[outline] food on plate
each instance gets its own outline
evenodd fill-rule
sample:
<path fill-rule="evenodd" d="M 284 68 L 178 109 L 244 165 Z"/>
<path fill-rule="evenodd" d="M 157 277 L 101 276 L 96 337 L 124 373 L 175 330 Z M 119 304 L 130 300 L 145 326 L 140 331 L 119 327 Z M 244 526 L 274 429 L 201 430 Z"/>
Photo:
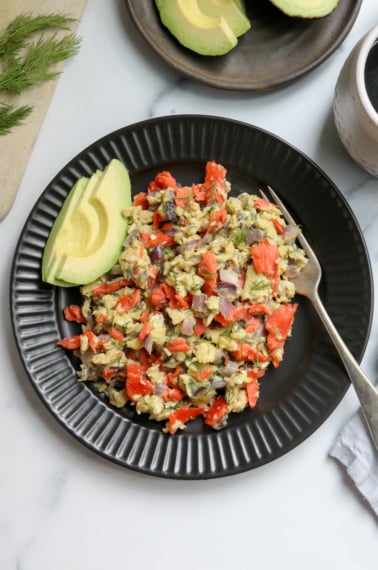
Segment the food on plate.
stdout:
<path fill-rule="evenodd" d="M 233 49 L 238 43 L 238 37 L 247 31 L 250 27 L 250 22 L 242 8 L 243 0 L 155 0 L 161 22 L 183 46 L 201 55 L 214 56 L 224 55 Z"/>
<path fill-rule="evenodd" d="M 320 18 L 328 15 L 335 10 L 340 0 L 270 0 L 274 5 L 287 15 L 292 17 L 309 18 Z"/>
<path fill-rule="evenodd" d="M 129 175 L 123 163 L 116 159 L 112 159 L 103 172 L 98 170 L 90 177 L 81 177 L 71 190 L 66 199 L 61 210 L 54 223 L 47 241 L 42 260 L 42 279 L 48 283 L 60 286 L 82 285 L 93 281 L 112 268 L 119 256 L 127 229 L 127 220 L 122 214 L 122 210 L 131 205 L 131 191 Z"/>
<path fill-rule="evenodd" d="M 147 414 L 150 419 L 165 423 L 164 431 L 173 434 L 195 418 L 202 417 L 206 425 L 218 430 L 224 427 L 230 414 L 255 407 L 259 397 L 259 382 L 269 366 L 278 367 L 282 361 L 286 339 L 290 336 L 297 304 L 292 302 L 295 292 L 292 280 L 306 264 L 305 254 L 297 245 L 298 227 L 286 224 L 277 206 L 258 196 L 242 193 L 236 197 L 230 195 L 231 186 L 223 165 L 208 161 L 203 182 L 182 187 L 169 171 L 159 172 L 145 190 L 135 195 L 132 206 L 124 209 L 128 230 L 118 262 L 102 277 L 81 288 L 83 304 L 67 306 L 64 312 L 65 318 L 81 324 L 81 333 L 59 340 L 58 345 L 74 351 L 81 361 L 79 381 L 94 382 L 97 389 L 108 397 L 111 404 L 117 407 L 134 406 L 138 414 Z"/>

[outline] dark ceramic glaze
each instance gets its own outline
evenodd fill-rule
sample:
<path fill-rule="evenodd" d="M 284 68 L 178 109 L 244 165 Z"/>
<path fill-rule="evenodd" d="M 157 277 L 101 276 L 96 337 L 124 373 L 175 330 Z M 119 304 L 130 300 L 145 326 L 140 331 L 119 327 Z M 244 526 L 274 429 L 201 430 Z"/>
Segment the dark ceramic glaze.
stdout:
<path fill-rule="evenodd" d="M 98 168 L 102 170 L 112 158 L 120 158 L 129 170 L 134 194 L 143 191 L 159 170 L 170 170 L 182 184 L 203 180 L 205 164 L 210 158 L 221 163 L 227 168 L 233 194 L 256 192 L 260 185 L 270 184 L 285 201 L 318 254 L 324 272 L 321 294 L 327 310 L 357 360 L 361 360 L 369 334 L 372 311 L 372 280 L 369 260 L 363 237 L 353 214 L 340 192 L 326 175 L 306 156 L 269 132 L 241 122 L 207 116 L 169 116 L 146 121 L 123 128 L 94 143 L 69 162 L 50 183 L 35 205 L 22 231 L 15 254 L 10 282 L 11 313 L 16 342 L 26 371 L 26 377 L 54 417 L 79 441 L 102 456 L 121 465 L 147 474 L 178 479 L 205 479 L 235 474 L 258 467 L 283 455 L 310 436 L 333 411 L 347 390 L 349 381 L 338 356 L 307 300 L 300 297 L 292 335 L 286 345 L 284 361 L 278 369 L 269 370 L 262 380 L 259 403 L 255 409 L 231 415 L 227 427 L 218 432 L 206 426 L 202 420 L 191 421 L 185 431 L 172 436 L 163 433 L 161 425 L 135 413 L 132 407 L 116 409 L 88 383 L 78 383 L 75 373 L 80 363 L 55 344 L 59 338 L 79 333 L 78 326 L 64 320 L 62 311 L 67 304 L 80 302 L 79 289 L 52 287 L 41 282 L 41 258 L 49 232 L 67 194 L 78 177 L 91 174 Z"/>
<path fill-rule="evenodd" d="M 370 100 L 373 106 L 378 114 L 378 39 L 371 49 L 368 55 L 365 68 L 365 79 L 366 89 Z"/>

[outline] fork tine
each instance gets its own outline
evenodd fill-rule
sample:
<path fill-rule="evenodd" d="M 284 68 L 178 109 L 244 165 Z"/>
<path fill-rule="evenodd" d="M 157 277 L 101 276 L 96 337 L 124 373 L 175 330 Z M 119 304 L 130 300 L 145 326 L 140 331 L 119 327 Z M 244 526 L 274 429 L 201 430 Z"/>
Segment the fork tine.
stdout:
<path fill-rule="evenodd" d="M 292 216 L 276 193 L 273 188 L 267 185 L 267 190 L 269 193 L 269 197 L 263 190 L 259 189 L 261 194 L 267 201 L 273 201 L 277 205 L 287 222 L 294 225 L 298 226 L 298 224 Z M 317 261 L 317 258 L 312 248 L 302 232 L 298 235 L 297 239 L 300 244 L 305 251 L 308 257 L 312 257 L 313 259 Z"/>

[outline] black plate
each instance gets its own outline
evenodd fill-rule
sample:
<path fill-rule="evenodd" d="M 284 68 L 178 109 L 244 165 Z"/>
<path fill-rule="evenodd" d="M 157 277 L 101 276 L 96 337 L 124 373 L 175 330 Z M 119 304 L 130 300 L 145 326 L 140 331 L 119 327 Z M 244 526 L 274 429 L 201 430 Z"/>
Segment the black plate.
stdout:
<path fill-rule="evenodd" d="M 48 286 L 40 281 L 41 258 L 49 231 L 67 193 L 79 176 L 91 174 L 97 168 L 103 168 L 113 156 L 122 159 L 129 170 L 134 193 L 142 191 L 158 171 L 168 169 L 184 184 L 202 180 L 206 161 L 212 158 L 225 166 L 235 194 L 245 191 L 255 191 L 260 183 L 272 185 L 288 204 L 318 253 L 324 272 L 322 295 L 326 306 L 337 327 L 357 359 L 361 359 L 370 329 L 372 309 L 372 280 L 367 250 L 356 219 L 337 188 L 315 164 L 300 152 L 270 133 L 250 125 L 221 118 L 198 116 L 170 116 L 150 120 L 123 128 L 94 143 L 72 160 L 52 181 L 38 200 L 23 229 L 15 255 L 10 284 L 12 318 L 16 342 L 29 379 L 44 403 L 65 428 L 81 442 L 108 459 L 135 470 L 158 476 L 192 479 L 219 477 L 238 473 L 264 464 L 284 454 L 313 433 L 335 408 L 349 385 L 344 369 L 308 302 L 300 297 L 292 337 L 287 344 L 284 362 L 278 369 L 269 371 L 262 381 L 261 396 L 257 408 L 232 415 L 226 429 L 216 433 L 199 420 L 192 421 L 185 432 L 171 436 L 162 433 L 162 426 L 136 414 L 132 408 L 115 409 L 88 384 L 77 382 L 75 372 L 78 364 L 55 344 L 58 338 L 79 332 L 62 318 L 63 306 L 79 300 L 78 289 L 61 289 Z"/>
<path fill-rule="evenodd" d="M 330 56 L 347 36 L 359 12 L 362 0 L 341 0 L 335 10 L 326 17 L 313 20 L 287 17 L 267 0 L 246 1 L 246 9 L 252 25 L 251 29 L 240 38 L 237 47 L 224 56 L 218 57 L 201 56 L 181 46 L 161 23 L 154 1 L 126 0 L 129 12 L 137 28 L 151 47 L 165 61 L 180 73 L 211 86 L 224 89 L 259 91 L 281 86 L 300 77 L 316 67 Z"/>

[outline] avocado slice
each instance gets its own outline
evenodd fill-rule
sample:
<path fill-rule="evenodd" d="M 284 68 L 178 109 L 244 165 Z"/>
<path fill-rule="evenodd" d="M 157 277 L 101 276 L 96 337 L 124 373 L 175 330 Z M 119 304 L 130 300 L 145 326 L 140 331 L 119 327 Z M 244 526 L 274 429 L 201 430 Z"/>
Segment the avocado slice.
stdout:
<path fill-rule="evenodd" d="M 251 24 L 245 13 L 245 7 L 243 11 L 240 7 L 242 4 L 242 0 L 197 0 L 199 9 L 207 16 L 212 17 L 223 16 L 232 30 L 236 37 L 238 37 L 246 33 L 251 28 Z"/>
<path fill-rule="evenodd" d="M 60 239 L 63 234 L 64 229 L 61 231 L 64 221 L 70 217 L 82 200 L 90 178 L 82 177 L 74 185 L 67 196 L 50 232 L 43 254 L 42 261 L 42 280 L 55 285 L 66 285 L 56 282 L 55 282 L 52 264 L 53 254 L 53 250 L 59 246 Z"/>
<path fill-rule="evenodd" d="M 103 172 L 98 170 L 88 179 L 84 177 L 78 180 L 66 199 L 49 235 L 42 259 L 42 279 L 50 284 L 69 287 L 90 283 L 111 269 L 118 259 L 127 230 L 127 221 L 122 214 L 123 209 L 132 205 L 131 188 L 129 176 L 126 168 L 118 159 L 112 159 Z"/>
<path fill-rule="evenodd" d="M 202 12 L 196 0 L 154 0 L 159 12 L 161 22 L 182 45 L 201 55 L 216 56 L 226 54 L 237 45 L 237 37 L 223 16 L 210 17 Z"/>
<path fill-rule="evenodd" d="M 104 173 L 98 170 L 89 178 L 83 177 L 78 180 L 67 197 L 50 233 L 49 237 L 46 244 L 42 261 L 42 276 L 43 280 L 57 286 L 69 286 L 74 284 L 64 282 L 56 277 L 57 266 L 64 251 L 71 250 L 84 251 L 88 246 L 90 238 L 98 232 L 99 220 L 93 207 L 90 207 L 89 199 L 96 185 Z"/>
<path fill-rule="evenodd" d="M 330 14 L 337 6 L 340 0 L 270 0 L 274 5 L 287 15 L 292 17 L 309 18 L 320 18 Z"/>
<path fill-rule="evenodd" d="M 246 11 L 245 4 L 244 0 L 233 0 L 235 4 L 236 4 L 240 11 L 242 11 L 246 16 Z"/>

